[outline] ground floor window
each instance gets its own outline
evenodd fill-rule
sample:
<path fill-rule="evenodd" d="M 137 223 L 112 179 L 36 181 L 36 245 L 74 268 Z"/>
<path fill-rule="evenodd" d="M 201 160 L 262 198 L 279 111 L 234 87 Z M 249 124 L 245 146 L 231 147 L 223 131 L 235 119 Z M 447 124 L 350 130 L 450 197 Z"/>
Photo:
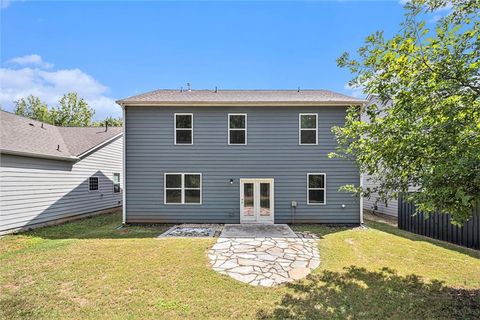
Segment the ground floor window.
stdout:
<path fill-rule="evenodd" d="M 164 204 L 201 204 L 202 198 L 202 177 L 200 173 L 165 173 L 164 180 Z"/>
<path fill-rule="evenodd" d="M 307 204 L 326 204 L 326 175 L 323 173 L 307 173 Z"/>
<path fill-rule="evenodd" d="M 89 177 L 89 191 L 98 191 L 99 189 L 99 178 L 95 176 L 91 176 L 93 177 Z"/>
<path fill-rule="evenodd" d="M 120 191 L 120 173 L 114 173 L 113 176 L 113 192 L 115 193 L 119 193 Z"/>

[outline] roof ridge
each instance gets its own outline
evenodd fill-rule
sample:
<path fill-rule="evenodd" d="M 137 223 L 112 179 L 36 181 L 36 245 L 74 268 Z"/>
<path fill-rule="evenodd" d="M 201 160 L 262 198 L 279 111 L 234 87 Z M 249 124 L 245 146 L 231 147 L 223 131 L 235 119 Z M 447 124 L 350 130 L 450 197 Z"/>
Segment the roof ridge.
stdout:
<path fill-rule="evenodd" d="M 214 103 L 230 103 L 235 104 L 246 103 L 253 104 L 257 103 L 286 104 L 290 103 L 298 105 L 302 103 L 308 105 L 319 104 L 326 105 L 330 104 L 337 105 L 362 104 L 365 100 L 327 89 L 298 88 L 294 89 L 217 89 L 193 89 L 189 90 L 169 89 L 158 89 L 115 101 L 121 106 L 129 104 L 135 104 L 140 105 L 144 103 L 154 104 L 155 103 L 161 103 L 165 104 L 170 103 L 182 104 L 195 103 L 203 104 Z"/>

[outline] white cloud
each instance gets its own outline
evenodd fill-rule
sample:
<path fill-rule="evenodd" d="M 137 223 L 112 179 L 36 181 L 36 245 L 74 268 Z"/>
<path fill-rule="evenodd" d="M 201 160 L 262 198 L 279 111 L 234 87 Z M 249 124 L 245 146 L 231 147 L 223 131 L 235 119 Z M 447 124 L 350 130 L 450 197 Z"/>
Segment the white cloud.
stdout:
<path fill-rule="evenodd" d="M 40 55 L 34 54 L 30 54 L 32 55 L 25 55 L 20 57 L 16 57 L 11 59 L 6 62 L 9 64 L 23 66 L 36 66 L 42 68 L 49 68 L 53 67 L 53 64 L 43 61 L 42 57 Z"/>
<path fill-rule="evenodd" d="M 344 85 L 344 89 L 348 91 L 349 95 L 350 95 L 356 98 L 364 98 L 365 96 L 365 94 L 363 92 L 363 88 L 361 87 L 353 86 L 347 83 L 347 84 Z"/>
<path fill-rule="evenodd" d="M 112 116 L 116 117 L 121 116 L 121 108 L 115 104 L 114 99 L 108 96 L 108 87 L 102 84 L 88 74 L 79 69 L 45 70 L 38 68 L 25 67 L 20 69 L 6 68 L 0 68 L 0 104 L 8 110 L 13 110 L 14 105 L 14 101 L 31 94 L 39 97 L 50 106 L 56 106 L 60 98 L 65 94 L 69 92 L 77 92 L 80 97 L 84 98 L 95 111 L 95 119 L 102 119 L 108 116 Z"/>

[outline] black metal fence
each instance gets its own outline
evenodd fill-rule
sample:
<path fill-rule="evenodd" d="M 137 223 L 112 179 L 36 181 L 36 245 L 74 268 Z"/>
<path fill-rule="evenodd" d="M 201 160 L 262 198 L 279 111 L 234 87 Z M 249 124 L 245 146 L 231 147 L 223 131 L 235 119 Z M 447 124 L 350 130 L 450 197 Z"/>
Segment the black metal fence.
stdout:
<path fill-rule="evenodd" d="M 480 202 L 474 209 L 471 217 L 461 228 L 451 224 L 451 217 L 447 214 L 436 213 L 428 215 L 428 219 L 424 214 L 419 212 L 415 216 L 415 205 L 405 201 L 399 196 L 398 211 L 398 228 L 424 236 L 449 242 L 463 246 L 480 250 Z"/>

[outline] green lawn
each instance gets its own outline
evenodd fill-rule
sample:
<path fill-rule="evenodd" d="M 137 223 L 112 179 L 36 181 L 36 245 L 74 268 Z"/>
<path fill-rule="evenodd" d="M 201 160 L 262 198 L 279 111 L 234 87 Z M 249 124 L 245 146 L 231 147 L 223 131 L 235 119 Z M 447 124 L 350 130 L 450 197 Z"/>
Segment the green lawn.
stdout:
<path fill-rule="evenodd" d="M 272 288 L 252 287 L 216 273 L 209 268 L 206 252 L 214 244 L 215 239 L 154 239 L 157 234 L 169 227 L 131 227 L 125 230 L 115 229 L 120 223 L 120 214 L 110 214 L 19 235 L 6 236 L 0 239 L 0 319 L 26 318 L 31 319 L 99 319 L 220 318 L 313 319 L 318 318 L 393 319 L 445 318 L 480 319 L 480 253 L 406 233 L 386 224 L 367 222 L 368 228 L 336 228 L 321 226 L 295 226 L 299 230 L 308 230 L 320 235 L 319 248 L 322 261 L 319 269 L 303 281 Z"/>

